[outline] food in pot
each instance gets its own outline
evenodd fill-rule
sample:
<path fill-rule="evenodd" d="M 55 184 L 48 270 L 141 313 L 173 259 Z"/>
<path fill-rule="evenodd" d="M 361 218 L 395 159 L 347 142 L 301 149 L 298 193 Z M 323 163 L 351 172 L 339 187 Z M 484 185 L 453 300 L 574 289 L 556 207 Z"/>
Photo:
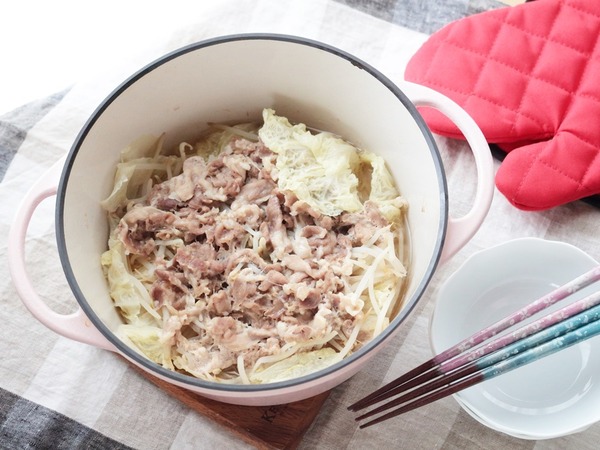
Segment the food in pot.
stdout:
<path fill-rule="evenodd" d="M 127 148 L 118 164 L 112 194 L 101 203 L 108 213 L 111 234 L 102 261 L 112 298 L 125 320 L 117 333 L 126 343 L 161 366 L 215 382 L 253 384 L 274 382 L 301 376 L 336 363 L 381 333 L 398 307 L 405 276 L 405 201 L 399 194 L 382 158 L 352 145 L 331 133 L 309 131 L 304 124 L 293 124 L 270 109 L 263 110 L 263 124 L 217 125 L 196 144 L 181 143 L 173 153 L 163 148 L 164 136 L 154 142 L 143 139 Z"/>

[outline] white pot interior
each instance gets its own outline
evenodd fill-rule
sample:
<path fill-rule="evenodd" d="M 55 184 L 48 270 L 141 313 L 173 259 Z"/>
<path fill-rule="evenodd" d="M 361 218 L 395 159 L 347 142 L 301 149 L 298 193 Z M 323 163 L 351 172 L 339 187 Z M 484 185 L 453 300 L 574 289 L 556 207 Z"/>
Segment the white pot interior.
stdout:
<path fill-rule="evenodd" d="M 412 242 L 411 275 L 406 297 L 411 307 L 420 296 L 436 265 L 443 240 L 446 221 L 446 195 L 443 171 L 431 136 L 415 118 L 416 111 L 403 95 L 386 79 L 374 76 L 374 70 L 320 45 L 283 37 L 257 36 L 249 39 L 236 37 L 197 44 L 168 56 L 144 69 L 121 86 L 98 110 L 83 130 L 68 157 L 59 191 L 58 231 L 61 256 L 72 287 L 90 318 L 108 337 L 121 320 L 112 304 L 100 265 L 100 256 L 107 246 L 107 227 L 105 214 L 98 203 L 111 192 L 119 151 L 142 135 L 167 133 L 168 144 L 195 138 L 206 126 L 207 122 L 241 122 L 260 119 L 261 109 L 268 107 L 296 122 L 303 122 L 312 127 L 337 133 L 356 145 L 384 156 L 402 194 L 409 202 L 409 225 Z"/>

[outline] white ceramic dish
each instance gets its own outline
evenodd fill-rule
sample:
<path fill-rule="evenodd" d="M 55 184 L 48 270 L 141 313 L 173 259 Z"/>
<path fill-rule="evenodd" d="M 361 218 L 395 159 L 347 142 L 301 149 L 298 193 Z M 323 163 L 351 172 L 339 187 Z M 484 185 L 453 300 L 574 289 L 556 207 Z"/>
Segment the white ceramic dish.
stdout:
<path fill-rule="evenodd" d="M 332 388 L 354 374 L 388 342 L 420 298 L 438 264 L 461 248 L 477 230 L 488 211 L 493 191 L 493 164 L 487 143 L 472 119 L 457 105 L 435 91 L 407 82 L 398 87 L 375 69 L 345 52 L 322 43 L 291 36 L 254 34 L 221 37 L 193 44 L 166 55 L 139 71 L 117 88 L 93 113 L 77 138 L 65 161 L 61 161 L 34 186 L 23 202 L 11 231 L 9 254 L 11 272 L 17 291 L 32 314 L 56 333 L 119 353 L 143 369 L 173 384 L 184 387 L 214 399 L 231 403 L 260 405 L 284 403 L 306 398 Z M 232 385 L 209 382 L 168 370 L 139 355 L 120 340 L 114 332 L 122 320 L 111 301 L 100 263 L 100 256 L 107 246 L 107 219 L 99 204 L 110 192 L 120 151 L 142 135 L 167 133 L 167 145 L 196 137 L 211 122 L 240 122 L 259 119 L 264 107 L 270 107 L 293 121 L 339 134 L 359 146 L 380 154 L 385 158 L 401 192 L 410 204 L 408 219 L 411 235 L 410 275 L 403 309 L 384 332 L 363 348 L 337 364 L 304 377 L 266 385 Z M 57 314 L 44 304 L 27 275 L 24 254 L 25 235 L 31 215 L 41 200 L 57 194 L 57 242 L 63 268 L 80 309 L 72 315 Z M 449 214 L 443 165 L 433 138 L 414 105 L 434 106 L 454 120 L 464 133 L 473 151 L 478 173 L 477 193 L 471 210 L 463 217 L 455 218 Z"/>
<path fill-rule="evenodd" d="M 530 238 L 525 238 L 508 242 L 472 255 L 440 288 L 430 326 L 430 338 L 433 351 L 437 354 L 479 330 L 495 322 L 597 265 L 596 261 L 584 252 L 566 243 Z M 600 338 L 593 338 L 577 345 L 455 394 L 455 398 L 468 413 L 486 426 L 513 436 L 525 439 L 544 439 L 557 437 L 581 431 L 600 419 Z M 597 283 L 545 310 L 553 311 L 598 289 Z"/>

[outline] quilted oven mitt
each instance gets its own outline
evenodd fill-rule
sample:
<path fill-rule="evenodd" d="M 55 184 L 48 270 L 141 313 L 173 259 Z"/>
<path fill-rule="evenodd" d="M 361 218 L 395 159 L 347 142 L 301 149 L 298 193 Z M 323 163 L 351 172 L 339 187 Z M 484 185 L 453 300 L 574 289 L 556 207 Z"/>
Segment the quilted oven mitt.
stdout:
<path fill-rule="evenodd" d="M 496 175 L 496 186 L 514 206 L 524 210 L 542 210 L 600 193 L 600 0 L 538 0 L 519 5 L 480 13 L 452 23 L 432 35 L 409 61 L 405 73 L 405 79 L 433 88 L 453 99 L 469 113 L 480 127 L 488 142 L 498 144 L 507 154 Z M 422 109 L 422 114 L 433 132 L 450 137 L 463 138 L 457 128 L 439 113 L 430 109 Z"/>

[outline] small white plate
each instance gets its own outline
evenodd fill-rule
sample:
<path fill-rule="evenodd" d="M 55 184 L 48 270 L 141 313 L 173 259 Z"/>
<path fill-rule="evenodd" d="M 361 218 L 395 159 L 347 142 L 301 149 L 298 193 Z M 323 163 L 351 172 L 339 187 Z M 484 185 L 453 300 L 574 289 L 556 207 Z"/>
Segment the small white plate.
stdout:
<path fill-rule="evenodd" d="M 440 288 L 430 326 L 430 338 L 433 351 L 437 354 L 576 277 L 586 272 L 598 264 L 592 257 L 569 244 L 532 238 L 525 238 L 511 241 L 472 255 Z M 513 436 L 525 439 L 548 439 L 581 431 L 600 419 L 600 338 L 596 337 L 458 393 L 453 396 L 469 414 L 486 426 Z M 539 313 L 536 318 L 592 293 L 599 288 L 597 283 Z"/>

